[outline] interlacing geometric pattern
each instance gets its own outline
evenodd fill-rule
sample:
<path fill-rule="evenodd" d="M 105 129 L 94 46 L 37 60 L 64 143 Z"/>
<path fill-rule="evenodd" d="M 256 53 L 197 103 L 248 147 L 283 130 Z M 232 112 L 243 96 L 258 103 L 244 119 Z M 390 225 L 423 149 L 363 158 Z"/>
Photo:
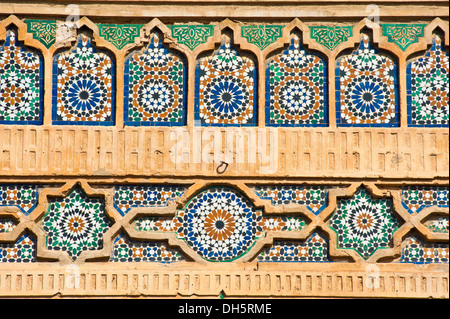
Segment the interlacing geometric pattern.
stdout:
<path fill-rule="evenodd" d="M 327 103 L 328 99 L 327 72 L 327 66 L 325 61 L 321 58 L 317 56 L 309 54 L 303 50 L 299 38 L 295 36 L 291 41 L 291 45 L 282 55 L 278 55 L 270 62 L 266 71 L 266 94 L 271 98 L 266 100 L 266 124 L 272 126 L 273 125 L 290 126 L 325 126 L 327 123 Z"/>
<path fill-rule="evenodd" d="M 41 223 L 42 228 L 46 234 L 46 245 L 49 250 L 61 250 L 67 252 L 74 260 L 85 250 L 95 250 L 102 247 L 102 234 L 107 231 L 111 224 L 110 221 L 104 213 L 104 204 L 100 198 L 89 198 L 80 188 L 75 188 L 68 196 L 62 199 L 57 198 L 49 201 L 49 205 L 48 210 Z"/>
<path fill-rule="evenodd" d="M 282 217 L 274 218 L 264 217 L 261 211 L 254 209 L 252 204 L 243 196 L 231 188 L 225 187 L 213 187 L 207 189 L 190 200 L 185 209 L 179 211 L 174 219 L 164 218 L 148 218 L 136 220 L 135 228 L 140 231 L 151 232 L 176 232 L 178 237 L 183 240 L 201 256 L 210 261 L 227 261 L 236 259 L 243 255 L 265 231 L 297 231 L 302 229 L 307 225 L 302 217 Z"/>
<path fill-rule="evenodd" d="M 203 125 L 254 125 L 256 120 L 257 90 L 257 72 L 254 62 L 250 59 L 246 57 L 241 57 L 228 39 L 220 48 L 215 56 L 206 58 L 201 58 L 196 69 L 196 91 L 195 113 L 196 119 Z"/>
<path fill-rule="evenodd" d="M 353 54 L 344 57 L 337 61 L 336 78 L 336 115 L 338 124 L 346 126 L 397 126 L 399 122 L 398 97 L 398 90 L 397 67 L 394 61 L 388 57 L 380 54 L 373 48 L 370 39 L 367 35 L 363 35 L 360 46 Z"/>
<path fill-rule="evenodd" d="M 254 263 L 250 268 L 259 263 L 330 263 L 347 262 L 356 264 L 387 263 L 448 263 L 449 206 L 448 185 L 441 181 L 445 172 L 436 171 L 432 178 L 414 179 L 414 169 L 409 176 L 384 177 L 382 166 L 395 170 L 422 161 L 427 172 L 433 169 L 425 157 L 436 157 L 436 162 L 445 160 L 444 143 L 432 137 L 449 123 L 449 83 L 448 24 L 438 18 L 428 25 L 387 24 L 382 26 L 367 19 L 353 25 L 309 25 L 297 19 L 283 25 L 254 24 L 250 22 L 216 21 L 212 24 L 165 24 L 156 18 L 146 24 L 101 24 L 82 17 L 70 38 L 60 39 L 57 20 L 23 20 L 12 16 L 0 24 L 0 137 L 0 263 L 23 263 L 60 262 L 69 264 L 162 262 L 166 268 L 186 263 Z M 184 126 L 189 130 L 196 126 L 245 127 L 251 131 L 268 126 L 280 133 L 282 162 L 284 166 L 304 160 L 317 168 L 313 177 L 306 171 L 302 180 L 288 174 L 254 178 L 253 171 L 236 176 L 225 172 L 220 179 L 190 175 L 191 166 L 186 169 L 186 177 L 160 174 L 156 157 L 167 151 L 163 145 L 175 129 L 169 126 Z M 360 140 L 370 136 L 374 142 L 372 157 L 379 159 L 380 169 L 372 182 L 359 180 L 359 175 L 341 175 L 335 180 L 324 168 L 353 166 L 336 172 L 351 172 L 356 165 L 362 174 L 370 163 L 359 163 Z M 38 169 L 25 179 L 21 174 L 29 169 L 60 164 L 58 157 L 70 148 L 75 150 L 72 157 L 62 159 L 73 171 L 63 169 L 36 182 L 43 170 Z M 435 148 L 437 153 L 423 154 L 423 159 L 409 158 L 402 145 L 422 138 L 425 147 Z M 339 142 L 339 159 L 324 146 L 319 156 L 306 149 Z M 59 125 L 117 126 L 98 131 L 88 128 L 62 130 Z M 78 158 L 98 152 L 101 163 L 87 157 L 88 167 L 99 166 L 92 170 L 80 168 L 84 162 Z M 391 141 L 398 144 L 396 153 L 385 154 L 383 147 Z M 346 127 L 374 128 L 352 136 Z M 144 174 L 133 172 L 133 165 L 149 167 Z M 300 146 L 293 156 L 285 152 L 291 145 Z M 404 129 L 411 139 L 400 140 L 398 132 Z M 98 145 L 106 139 L 113 147 Z M 36 157 L 35 164 L 23 158 Z M 84 175 L 70 175 L 79 169 Z M 161 126 L 154 130 L 145 126 Z"/>
<path fill-rule="evenodd" d="M 40 189 L 42 194 L 38 205 L 33 207 L 28 215 L 20 214 L 22 203 L 20 196 L 7 195 L 0 209 L 0 262 L 39 262 L 50 258 L 75 262 L 84 261 L 87 255 L 112 262 L 145 262 L 168 263 L 193 262 L 338 262 L 344 258 L 348 260 L 374 262 L 381 258 L 391 258 L 393 263 L 448 263 L 448 201 L 448 187 L 417 186 L 403 189 L 391 188 L 386 192 L 372 186 L 355 184 L 349 187 L 323 186 L 308 187 L 291 185 L 273 186 L 263 184 L 247 188 L 218 185 L 206 187 L 175 185 L 128 185 L 118 186 L 104 185 L 100 188 L 86 190 L 86 183 L 50 192 L 42 185 L 0 185 L 3 191 Z M 28 231 L 24 233 L 24 223 L 32 219 L 35 226 L 28 224 Z"/>
<path fill-rule="evenodd" d="M 338 205 L 337 209 L 331 220 L 331 228 L 337 233 L 338 247 L 344 249 L 355 249 L 365 260 L 369 257 L 378 249 L 389 247 L 393 235 L 400 225 L 398 219 L 393 215 L 392 208 L 392 203 L 388 200 L 376 200 L 362 187 L 351 199 L 341 200 Z"/>
<path fill-rule="evenodd" d="M 44 81 L 43 72 L 43 60 L 40 54 L 20 45 L 15 30 L 9 30 L 6 34 L 6 40 L 4 45 L 0 47 L 0 124 L 42 124 L 43 116 L 43 85 Z"/>
<path fill-rule="evenodd" d="M 54 60 L 53 75 L 54 86 L 53 91 L 53 118 L 54 124 L 98 125 L 100 121 L 104 125 L 112 125 L 114 121 L 115 97 L 115 73 L 113 60 L 109 56 L 104 53 L 97 53 L 91 42 L 87 36 L 81 35 L 78 39 L 76 47 L 73 51 L 57 55 Z"/>
<path fill-rule="evenodd" d="M 125 82 L 124 118 L 127 125 L 184 125 L 185 119 L 186 99 L 185 95 L 186 77 L 185 65 L 180 57 L 168 51 L 163 45 L 161 40 L 155 34 L 152 38 L 148 47 L 145 52 L 139 53 L 135 53 L 129 57 L 125 64 L 125 78 L 129 80 Z"/>
<path fill-rule="evenodd" d="M 447 127 L 449 122 L 449 55 L 442 42 L 441 38 L 436 36 L 430 49 L 424 56 L 415 59 L 407 66 L 408 96 L 408 123 L 412 126 Z"/>

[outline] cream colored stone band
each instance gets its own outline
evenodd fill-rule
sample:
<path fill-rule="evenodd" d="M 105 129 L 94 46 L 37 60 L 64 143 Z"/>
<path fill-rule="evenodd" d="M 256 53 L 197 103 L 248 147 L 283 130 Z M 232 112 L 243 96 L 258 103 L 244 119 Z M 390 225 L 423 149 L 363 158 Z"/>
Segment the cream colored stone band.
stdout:
<path fill-rule="evenodd" d="M 148 265 L 140 263 L 132 263 L 124 265 L 97 263 L 85 264 L 77 267 L 52 264 L 16 265 L 13 270 L 0 264 L 0 296 L 7 297 L 75 297 L 79 298 L 98 297 L 138 297 L 171 298 L 182 297 L 219 298 L 221 294 L 225 297 L 256 298 L 286 297 L 291 298 L 319 297 L 368 298 L 448 298 L 448 272 L 444 268 L 433 265 L 422 266 L 410 265 L 393 265 L 379 264 L 374 267 L 364 265 L 346 264 L 345 269 L 339 264 L 306 264 L 288 265 L 284 264 L 248 265 L 226 265 L 222 267 L 208 266 L 208 269 L 195 267 L 188 263 L 171 267 Z"/>

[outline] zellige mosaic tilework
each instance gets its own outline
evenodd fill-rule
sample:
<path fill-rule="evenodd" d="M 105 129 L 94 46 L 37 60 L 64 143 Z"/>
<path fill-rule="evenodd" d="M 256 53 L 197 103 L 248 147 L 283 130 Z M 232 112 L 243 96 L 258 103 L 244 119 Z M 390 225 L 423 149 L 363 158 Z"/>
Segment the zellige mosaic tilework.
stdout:
<path fill-rule="evenodd" d="M 298 37 L 294 36 L 288 49 L 283 53 L 274 57 L 268 64 L 266 71 L 266 125 L 271 126 L 326 126 L 328 115 L 328 91 L 327 78 L 328 74 L 326 61 L 319 56 L 307 53 L 303 48 Z"/>
<path fill-rule="evenodd" d="M 416 236 L 407 237 L 403 243 L 402 255 L 400 261 L 404 263 L 429 264 L 427 263 L 449 263 L 449 247 L 448 243 L 425 243 L 423 240 Z"/>
<path fill-rule="evenodd" d="M 177 221 L 179 225 L 178 236 L 184 240 L 196 252 L 204 258 L 210 261 L 229 261 L 239 257 L 246 253 L 262 234 L 262 228 L 255 226 L 261 221 L 262 217 L 248 200 L 240 194 L 232 189 L 227 187 L 212 187 L 198 194 L 192 198 L 185 208 L 184 212 L 178 215 Z"/>
<path fill-rule="evenodd" d="M 325 187 L 319 186 L 302 186 L 285 185 L 281 186 L 255 186 L 254 189 L 255 193 L 261 198 L 271 200 L 272 205 L 280 205 L 294 203 L 307 206 L 310 211 L 317 215 L 326 207 L 327 201 L 327 192 Z"/>
<path fill-rule="evenodd" d="M 14 229 L 17 224 L 17 223 L 13 218 L 7 217 L 0 217 L 0 233 L 6 233 L 10 232 Z"/>
<path fill-rule="evenodd" d="M 125 81 L 124 120 L 127 125 L 137 126 L 148 125 L 165 125 L 169 126 L 180 125 L 185 125 L 186 109 L 186 99 L 187 75 L 185 63 L 180 56 L 168 51 L 164 46 L 158 36 L 154 35 L 145 51 L 133 53 L 125 62 Z"/>
<path fill-rule="evenodd" d="M 21 263 L 36 262 L 36 242 L 35 238 L 28 234 L 24 234 L 23 236 L 18 239 L 15 243 L 0 243 L 0 263 Z"/>
<path fill-rule="evenodd" d="M 409 63 L 406 71 L 407 75 L 407 80 L 408 122 L 409 126 L 442 127 L 448 127 L 449 123 L 449 56 L 448 52 L 443 45 L 440 37 L 436 36 L 430 49 L 425 55 L 415 59 Z"/>
<path fill-rule="evenodd" d="M 43 121 L 43 96 L 44 86 L 43 59 L 41 55 L 35 51 L 20 45 L 18 41 L 16 31 L 12 30 L 8 30 L 6 36 L 6 40 L 3 46 L 0 47 L 0 124 L 25 124 L 40 125 Z"/>
<path fill-rule="evenodd" d="M 365 34 L 361 40 L 359 48 L 351 54 L 343 57 L 337 60 L 336 75 L 336 116 L 337 124 L 341 126 L 373 126 L 390 127 L 399 125 L 399 99 L 397 66 L 395 62 L 387 56 L 380 54 L 373 46 L 369 37 Z"/>
<path fill-rule="evenodd" d="M 221 46 L 216 55 L 209 57 L 201 58 L 196 68 L 195 89 L 195 118 L 201 125 L 222 126 L 247 126 L 255 125 L 257 118 L 257 71 L 254 62 L 249 58 L 240 56 L 231 43 L 227 40 Z"/>
<path fill-rule="evenodd" d="M 349 199 L 340 199 L 335 212 L 330 219 L 330 228 L 337 234 L 337 241 L 336 246 L 340 249 L 353 249 L 366 260 L 377 250 L 380 249 L 389 248 L 390 243 L 394 233 L 400 225 L 399 219 L 394 215 L 392 200 L 388 199 L 374 199 L 365 188 L 361 188 Z"/>
<path fill-rule="evenodd" d="M 0 186 L 0 206 L 15 206 L 19 208 L 25 215 L 29 215 L 34 208 L 35 208 L 38 201 L 38 186 L 33 185 L 17 184 L 5 184 Z"/>
<path fill-rule="evenodd" d="M 425 226 L 429 228 L 432 232 L 437 233 L 449 233 L 449 217 L 447 216 L 432 216 L 431 218 L 427 219 L 424 223 Z"/>
<path fill-rule="evenodd" d="M 329 218 L 329 228 L 336 233 L 336 242 L 328 243 L 328 238 L 315 231 L 303 241 L 294 238 L 309 225 L 308 219 L 302 215 L 268 214 L 254 207 L 251 200 L 239 191 L 229 186 L 211 186 L 192 196 L 182 209 L 178 209 L 173 216 L 158 215 L 138 216 L 131 221 L 130 225 L 134 231 L 145 233 L 172 233 L 206 261 L 215 262 L 229 262 L 237 260 L 247 254 L 253 246 L 270 232 L 275 236 L 273 243 L 259 252 L 256 258 L 259 262 L 333 262 L 333 256 L 329 256 L 329 244 L 339 249 L 351 249 L 356 251 L 366 261 L 379 249 L 389 248 L 401 222 L 394 209 L 391 197 L 374 198 L 365 187 L 361 187 L 349 198 L 338 197 L 336 209 Z M 37 221 L 44 234 L 45 246 L 48 250 L 66 252 L 74 262 L 84 250 L 102 250 L 105 232 L 112 227 L 113 223 L 106 214 L 104 201 L 101 197 L 89 196 L 77 185 L 66 197 L 48 197 L 49 205 L 45 215 Z M 124 231 L 112 238 L 110 262 L 151 262 L 168 263 L 185 261 L 185 252 L 168 246 L 168 241 L 145 240 L 145 235 L 138 240 L 130 238 Z M 183 195 L 189 186 L 175 185 L 118 185 L 112 189 L 114 206 L 123 217 L 134 207 L 167 207 L 171 201 Z M 293 204 L 305 205 L 313 214 L 320 216 L 320 212 L 327 206 L 329 189 L 323 186 L 283 185 L 249 187 L 259 198 L 270 200 L 273 206 Z M 410 186 L 402 189 L 402 202 L 404 207 L 412 213 L 418 213 L 427 206 L 448 207 L 448 187 Z M 427 242 L 412 237 L 403 242 L 401 262 L 426 263 L 448 263 L 448 244 Z M 0 185 L 1 206 L 17 206 L 27 214 L 37 205 L 38 186 L 28 185 Z M 20 262 L 35 261 L 37 241 L 26 235 L 13 243 L 9 241 L 0 243 L 1 262 Z M 427 217 L 422 223 L 433 233 L 448 234 L 448 216 L 441 212 Z M 0 217 L 0 235 L 11 233 L 20 222 L 14 218 L 4 215 Z M 277 239 L 277 235 L 286 236 L 287 232 L 292 232 L 292 238 Z"/>
<path fill-rule="evenodd" d="M 46 235 L 46 247 L 50 250 L 65 251 L 74 261 L 83 251 L 90 250 L 97 250 L 102 248 L 103 239 L 103 235 L 110 227 L 112 223 L 105 213 L 104 201 L 100 198 L 92 197 L 88 197 L 81 188 L 77 187 L 65 198 L 55 198 L 50 200 L 47 212 L 41 221 L 41 226 Z"/>
<path fill-rule="evenodd" d="M 432 186 L 408 186 L 402 188 L 402 204 L 405 209 L 410 213 L 420 213 L 424 208 L 433 206 L 442 207 L 449 207 L 449 191 L 448 187 Z"/>
<path fill-rule="evenodd" d="M 77 42 L 76 48 L 69 52 L 59 54 L 54 58 L 53 73 L 53 124 L 90 125 L 113 125 L 115 113 L 115 64 L 112 58 L 106 54 L 96 50 L 92 44 L 92 40 L 86 36 L 80 35 Z"/>
<path fill-rule="evenodd" d="M 115 238 L 111 255 L 110 262 L 151 262 L 170 263 L 184 260 L 184 257 L 180 253 L 173 249 L 167 247 L 164 243 L 158 242 L 146 242 L 131 240 L 126 234 L 122 233 Z"/>
<path fill-rule="evenodd" d="M 121 185 L 114 188 L 114 206 L 123 217 L 132 207 L 140 207 L 167 206 L 171 200 L 173 200 L 183 195 L 187 188 L 186 186 L 160 185 L 151 185 L 147 186 L 143 185 Z"/>
<path fill-rule="evenodd" d="M 203 258 L 209 261 L 231 261 L 241 257 L 252 247 L 254 243 L 268 231 L 279 232 L 288 232 L 301 231 L 307 224 L 305 219 L 300 216 L 264 216 L 262 211 L 256 210 L 247 198 L 239 192 L 229 187 L 214 186 L 202 191 L 196 195 L 186 204 L 185 208 L 178 211 L 175 217 L 137 217 L 133 223 L 133 228 L 141 232 L 173 232 Z"/>
<path fill-rule="evenodd" d="M 328 242 L 317 233 L 313 233 L 305 242 L 293 241 L 274 241 L 273 245 L 260 253 L 257 258 L 259 262 L 331 262 L 328 258 Z"/>

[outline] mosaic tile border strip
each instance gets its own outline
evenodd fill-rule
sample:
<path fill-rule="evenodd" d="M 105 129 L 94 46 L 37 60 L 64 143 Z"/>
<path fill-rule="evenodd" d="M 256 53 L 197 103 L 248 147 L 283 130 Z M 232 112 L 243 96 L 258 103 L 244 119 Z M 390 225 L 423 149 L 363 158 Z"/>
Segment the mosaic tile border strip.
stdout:
<path fill-rule="evenodd" d="M 184 257 L 177 251 L 168 247 L 164 243 L 152 242 L 142 242 L 130 240 L 127 235 L 121 232 L 114 240 L 110 261 L 111 262 L 156 262 L 166 264 L 183 261 Z"/>
<path fill-rule="evenodd" d="M 0 207 L 10 206 L 14 206 L 19 208 L 24 215 L 29 215 L 36 207 L 38 203 L 39 197 L 39 191 L 37 186 L 22 184 L 0 184 Z"/>
<path fill-rule="evenodd" d="M 448 263 L 448 196 L 445 207 L 432 203 L 418 213 L 412 214 L 401 204 L 404 199 L 403 191 L 393 188 L 387 191 L 372 184 L 355 183 L 348 187 L 301 187 L 283 186 L 281 189 L 295 191 L 298 198 L 293 198 L 294 192 L 285 192 L 282 199 L 274 202 L 281 187 L 265 186 L 196 183 L 191 186 L 149 185 L 104 186 L 94 189 L 86 182 L 67 184 L 59 188 L 41 187 L 38 205 L 26 215 L 19 213 L 20 198 L 8 202 L 7 209 L 0 207 L 0 239 L 7 262 L 28 262 L 39 263 L 43 260 L 57 260 L 78 264 L 108 259 L 112 262 L 137 262 L 142 261 L 168 263 L 196 262 L 200 264 L 224 262 L 233 263 L 276 262 L 313 262 L 362 261 L 373 263 L 380 259 L 390 258 L 392 263 Z M 35 256 L 23 260 L 18 254 L 24 230 L 29 230 L 36 239 L 31 246 L 27 246 L 27 256 Z M 416 232 L 421 238 L 421 245 L 403 239 L 409 234 Z M 319 202 L 299 198 L 315 193 L 321 194 Z M 432 260 L 416 258 L 423 253 L 442 256 Z M 439 241 L 439 246 L 427 246 Z M 260 195 L 257 187 L 264 191 Z M 326 201 L 325 207 L 320 201 Z"/>
<path fill-rule="evenodd" d="M 36 262 L 36 241 L 33 237 L 28 234 L 26 234 L 21 237 L 14 243 L 0 243 L 0 264 L 5 263 L 32 263 Z"/>
<path fill-rule="evenodd" d="M 170 202 L 182 196 L 186 191 L 188 187 L 184 186 L 160 185 L 145 186 L 125 185 L 121 185 L 119 186 L 115 186 L 114 191 L 114 206 L 122 216 L 126 215 L 132 207 L 154 207 L 152 206 L 161 207 L 168 206 Z"/>
<path fill-rule="evenodd" d="M 328 258 L 328 242 L 317 233 L 315 233 L 303 243 L 299 243 L 298 241 L 274 241 L 273 245 L 260 253 L 257 257 L 259 262 L 330 262 Z"/>
<path fill-rule="evenodd" d="M 427 25 L 423 24 L 381 23 L 382 35 L 388 37 L 389 42 L 395 43 L 404 51 L 412 44 L 418 42 L 418 39 L 425 36 L 424 29 Z M 191 51 L 201 44 L 205 43 L 207 39 L 213 35 L 213 29 L 216 25 L 188 24 L 167 25 L 171 30 L 172 35 L 178 42 L 187 46 Z M 353 26 L 319 26 L 309 26 L 311 33 L 311 38 L 331 51 L 332 51 L 340 44 L 346 41 L 353 36 Z M 285 25 L 240 25 L 241 36 L 247 39 L 249 43 L 255 44 L 259 49 L 263 50 L 282 36 L 282 31 Z M 116 46 L 118 50 L 124 49 L 125 45 L 133 42 L 135 37 L 139 37 L 139 30 L 144 24 L 98 24 L 101 36 Z M 56 21 L 52 20 L 39 20 L 25 19 L 29 29 L 35 39 L 41 41 L 48 49 L 55 43 L 56 35 Z"/>
<path fill-rule="evenodd" d="M 403 246 L 401 260 L 402 263 L 426 264 L 435 263 L 449 263 L 449 251 L 448 244 L 444 243 L 426 243 L 421 239 L 416 236 L 412 236 L 405 239 Z"/>
<path fill-rule="evenodd" d="M 449 187 L 434 187 L 430 186 L 426 187 L 414 186 L 410 186 L 408 187 L 402 187 L 402 205 L 410 214 L 419 213 L 425 208 L 434 206 L 438 207 L 449 208 Z"/>
<path fill-rule="evenodd" d="M 241 55 L 228 38 L 221 45 L 218 51 L 211 56 L 201 58 L 198 62 L 195 72 L 195 95 L 194 114 L 197 125 L 204 126 L 256 126 L 258 115 L 258 79 L 257 64 L 251 59 Z"/>

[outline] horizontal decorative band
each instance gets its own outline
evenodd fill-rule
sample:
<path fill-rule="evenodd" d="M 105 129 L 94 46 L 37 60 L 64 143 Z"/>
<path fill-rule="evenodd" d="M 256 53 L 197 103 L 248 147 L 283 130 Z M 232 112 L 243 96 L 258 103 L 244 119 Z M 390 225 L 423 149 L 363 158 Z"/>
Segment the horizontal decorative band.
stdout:
<path fill-rule="evenodd" d="M 115 177 L 133 176 L 216 177 L 292 177 L 351 178 L 436 178 L 449 176 L 448 153 L 449 134 L 447 129 L 415 128 L 398 129 L 390 128 L 373 130 L 365 128 L 295 128 L 196 128 L 192 130 L 168 128 L 144 127 L 139 128 L 91 127 L 82 128 L 64 127 L 42 127 L 12 126 L 0 128 L 0 175 L 4 177 L 13 176 L 74 176 L 87 175 Z"/>
<path fill-rule="evenodd" d="M 13 269 L 0 266 L 0 296 L 9 296 L 48 297 L 58 295 L 64 297 L 108 296 L 179 297 L 201 296 L 206 297 L 254 297 L 263 296 L 286 297 L 381 297 L 428 298 L 449 298 L 448 271 L 443 267 L 419 268 L 415 266 L 407 267 L 403 265 L 401 270 L 391 267 L 375 266 L 376 270 L 354 265 L 340 265 L 338 269 L 330 269 L 329 265 L 314 265 L 314 270 L 310 267 L 283 270 L 267 267 L 258 270 L 250 269 L 210 269 L 206 270 L 194 269 L 187 264 L 186 268 L 166 269 L 147 269 L 138 264 L 123 267 L 103 265 L 84 265 L 80 267 L 56 265 L 52 263 L 47 266 L 22 265 Z"/>
<path fill-rule="evenodd" d="M 0 125 L 132 126 L 207 127 L 374 127 L 448 127 L 448 77 L 448 54 L 444 46 L 448 41 L 448 23 L 438 18 L 427 24 L 378 24 L 366 17 L 358 23 L 335 26 L 307 25 L 298 19 L 282 24 L 244 24 L 226 19 L 220 22 L 211 21 L 207 24 L 165 24 L 156 17 L 145 24 L 111 24 L 95 23 L 84 15 L 75 25 L 54 20 L 20 19 L 12 15 L 0 22 L 0 32 L 6 43 L 0 47 L 0 68 L 5 70 L 0 78 L 4 106 L 0 107 Z M 431 47 L 423 56 L 407 61 L 411 55 L 427 49 L 431 43 Z M 350 48 L 357 50 L 338 58 L 339 54 Z M 81 61 L 89 61 L 89 72 Z M 92 35 L 83 33 L 85 28 L 92 30 Z M 208 51 L 220 45 L 211 56 Z M 230 28 L 234 36 L 226 34 Z M 287 50 L 279 51 L 289 43 Z M 25 88 L 21 82 L 30 83 Z M 440 28 L 445 34 L 436 33 Z"/>
<path fill-rule="evenodd" d="M 160 2 L 152 3 L 135 1 L 126 3 L 127 10 L 124 10 L 124 3 L 104 3 L 101 8 L 86 3 L 78 5 L 80 11 L 89 16 L 112 17 L 149 17 L 147 16 L 186 18 L 204 18 L 206 13 L 211 16 L 225 16 L 231 18 L 254 18 L 267 17 L 276 18 L 297 17 L 301 18 L 308 17 L 348 17 L 360 18 L 368 13 L 367 4 L 377 4 L 382 16 L 399 17 L 435 17 L 437 10 L 441 10 L 444 16 L 447 3 L 440 0 L 425 4 L 419 1 L 374 1 L 365 3 L 361 1 L 352 5 L 351 9 L 347 7 L 348 2 L 334 1 L 325 6 L 319 6 L 312 1 L 295 1 L 276 1 L 276 5 L 270 5 L 253 0 L 249 7 L 248 1 L 235 3 L 228 1 L 212 3 L 208 2 L 208 7 L 206 11 L 204 1 L 192 1 L 188 4 L 178 1 L 173 4 Z M 53 3 L 47 3 L 33 4 L 33 5 L 17 3 L 12 7 L 8 3 L 0 4 L 1 11 L 6 14 L 15 14 L 19 15 L 28 14 L 34 15 L 38 12 L 43 15 L 56 15 L 67 16 L 66 3 L 57 4 Z"/>

